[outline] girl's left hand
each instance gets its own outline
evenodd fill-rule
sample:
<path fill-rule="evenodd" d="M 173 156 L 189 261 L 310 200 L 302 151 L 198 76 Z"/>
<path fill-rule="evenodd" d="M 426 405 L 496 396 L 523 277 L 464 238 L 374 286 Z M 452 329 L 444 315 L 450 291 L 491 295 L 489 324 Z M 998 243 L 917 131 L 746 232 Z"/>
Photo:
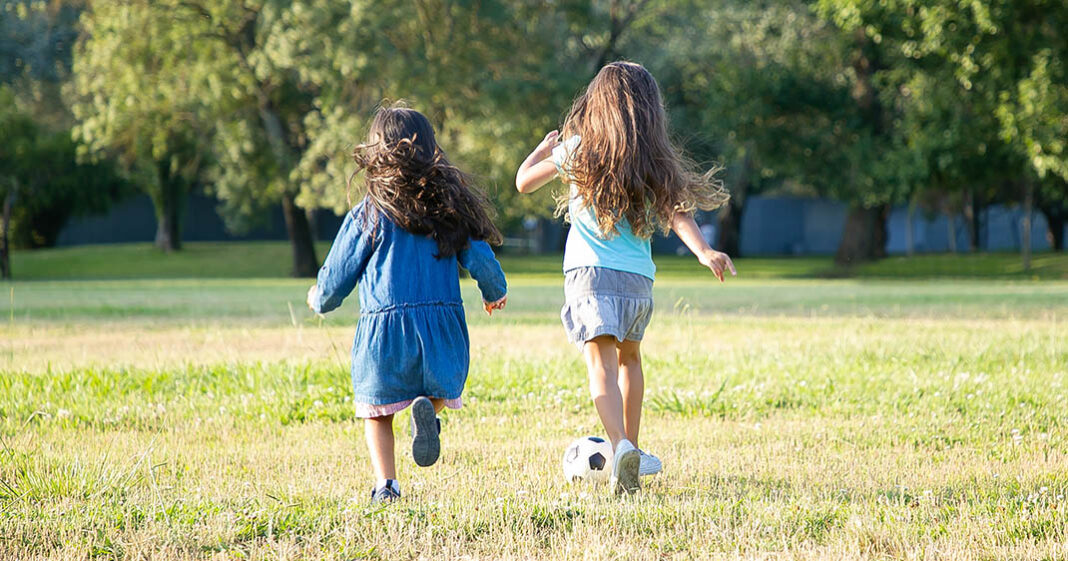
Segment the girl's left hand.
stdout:
<path fill-rule="evenodd" d="M 505 296 L 495 302 L 484 302 L 484 309 L 488 315 L 492 316 L 493 310 L 499 310 L 504 309 L 507 302 L 507 296 Z"/>
<path fill-rule="evenodd" d="M 317 285 L 312 285 L 309 289 L 307 294 L 306 301 L 307 306 L 314 312 L 316 312 L 313 302 L 318 298 L 318 290 Z"/>
<path fill-rule="evenodd" d="M 533 153 L 533 159 L 536 163 L 542 161 L 550 157 L 554 148 L 560 144 L 559 137 L 559 132 L 556 130 L 552 130 L 547 134 L 535 149 Z"/>
<path fill-rule="evenodd" d="M 709 268 L 720 281 L 724 282 L 724 272 L 729 270 L 733 276 L 737 275 L 736 270 L 730 257 L 726 254 L 709 248 L 707 252 L 702 253 L 699 259 L 700 263 Z"/>

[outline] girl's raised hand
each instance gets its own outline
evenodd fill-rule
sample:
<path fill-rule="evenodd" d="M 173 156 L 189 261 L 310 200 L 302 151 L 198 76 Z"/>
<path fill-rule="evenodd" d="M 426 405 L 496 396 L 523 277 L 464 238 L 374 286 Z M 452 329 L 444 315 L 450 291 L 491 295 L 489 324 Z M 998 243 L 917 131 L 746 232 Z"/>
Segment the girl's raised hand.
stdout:
<path fill-rule="evenodd" d="M 552 130 L 547 134 L 535 149 L 532 155 L 534 157 L 534 161 L 538 162 L 546 159 L 550 157 L 554 148 L 559 144 L 559 132 L 556 130 Z"/>
<path fill-rule="evenodd" d="M 736 276 L 737 272 L 730 257 L 726 254 L 709 248 L 698 257 L 701 264 L 709 268 L 720 281 L 724 283 L 724 271 L 729 270 L 732 276 Z"/>
<path fill-rule="evenodd" d="M 484 309 L 488 315 L 492 316 L 493 310 L 499 310 L 504 309 L 507 302 L 507 296 L 505 296 L 495 302 L 484 302 Z"/>
<path fill-rule="evenodd" d="M 558 131 L 554 130 L 549 132 L 531 153 L 527 157 L 520 166 L 516 176 L 516 188 L 522 194 L 532 193 L 557 176 L 557 170 L 551 159 L 553 149 L 559 144 Z"/>

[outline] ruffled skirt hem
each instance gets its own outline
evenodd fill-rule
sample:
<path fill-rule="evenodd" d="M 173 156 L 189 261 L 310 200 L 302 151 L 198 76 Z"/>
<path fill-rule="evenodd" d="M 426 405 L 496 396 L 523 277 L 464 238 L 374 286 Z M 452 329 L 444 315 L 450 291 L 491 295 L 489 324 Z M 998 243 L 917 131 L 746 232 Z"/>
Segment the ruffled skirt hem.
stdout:
<path fill-rule="evenodd" d="M 361 418 L 375 418 L 394 414 L 410 406 L 414 399 L 410 399 L 387 404 L 379 404 L 355 403 L 356 417 Z M 462 408 L 462 398 L 457 398 L 453 399 L 446 399 L 444 403 L 446 408 L 453 409 L 458 409 Z"/>

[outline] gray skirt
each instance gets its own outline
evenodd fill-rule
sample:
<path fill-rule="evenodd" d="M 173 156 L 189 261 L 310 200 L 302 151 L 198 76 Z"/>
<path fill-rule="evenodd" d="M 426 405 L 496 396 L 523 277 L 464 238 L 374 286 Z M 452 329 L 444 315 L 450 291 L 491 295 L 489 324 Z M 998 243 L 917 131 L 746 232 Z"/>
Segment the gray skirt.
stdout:
<path fill-rule="evenodd" d="M 580 348 L 588 341 L 598 336 L 611 335 L 621 342 L 625 340 L 641 341 L 653 313 L 652 280 L 642 275 L 600 267 L 581 267 L 565 271 L 565 303 L 561 311 L 561 318 L 569 340 Z"/>

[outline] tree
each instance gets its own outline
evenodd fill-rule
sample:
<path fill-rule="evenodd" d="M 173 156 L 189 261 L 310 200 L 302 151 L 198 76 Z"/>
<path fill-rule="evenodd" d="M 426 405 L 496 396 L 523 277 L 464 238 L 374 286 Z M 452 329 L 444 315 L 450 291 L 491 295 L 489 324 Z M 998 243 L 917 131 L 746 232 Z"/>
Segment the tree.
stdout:
<path fill-rule="evenodd" d="M 162 241 L 177 232 L 168 225 L 178 223 L 180 204 L 191 183 L 203 183 L 222 200 L 221 210 L 231 228 L 240 229 L 256 222 L 273 203 L 282 205 L 293 250 L 295 276 L 313 276 L 318 268 L 307 211 L 295 202 L 300 189 L 293 173 L 309 140 L 304 123 L 318 113 L 317 98 L 323 90 L 339 85 L 295 63 L 304 50 L 337 40 L 335 24 L 346 14 L 340 3 L 320 1 L 286 3 L 267 0 L 214 2 L 138 0 L 117 5 L 96 2 L 85 19 L 89 36 L 77 67 L 82 91 L 89 100 L 80 114 L 86 138 L 120 152 L 138 176 L 150 180 L 159 215 Z M 139 123 L 152 123 L 152 131 L 140 128 Z"/>
<path fill-rule="evenodd" d="M 903 73 L 925 72 L 934 77 L 945 88 L 964 92 L 976 115 L 996 117 L 998 136 L 1015 167 L 1010 172 L 1017 198 L 1024 200 L 1025 215 L 1029 217 L 1036 184 L 1052 174 L 1062 178 L 1068 177 L 1068 84 L 1068 72 L 1065 61 L 1068 51 L 1062 32 L 1068 25 L 1068 4 L 1043 0 L 1003 0 L 962 3 L 952 0 L 893 0 L 876 3 L 857 0 L 820 0 L 820 10 L 843 28 L 878 42 L 900 61 L 909 60 L 913 63 L 899 65 Z M 986 144 L 990 137 L 971 140 L 977 147 Z M 1031 244 L 1024 243 L 1024 258 L 1027 263 Z"/>
<path fill-rule="evenodd" d="M 347 105 L 359 96 L 359 83 L 344 83 L 327 56 L 337 53 L 332 47 L 344 37 L 339 25 L 369 7 L 357 2 L 349 8 L 339 3 L 319 0 L 290 3 L 236 0 L 224 2 L 164 2 L 164 9 L 184 34 L 197 39 L 204 49 L 197 56 L 196 72 L 205 76 L 199 93 L 209 105 L 208 112 L 222 120 L 214 146 L 220 160 L 213 176 L 213 188 L 223 202 L 223 214 L 231 226 L 240 228 L 254 222 L 268 204 L 281 203 L 292 248 L 295 276 L 314 276 L 318 267 L 307 210 L 317 206 L 316 201 L 298 200 L 302 189 L 299 165 L 315 140 L 318 124 L 323 122 L 323 106 L 328 104 Z M 347 51 L 336 64 L 346 68 L 363 55 Z"/>
<path fill-rule="evenodd" d="M 0 87 L 0 138 L 5 139 L 0 145 L 0 199 L 2 206 L 0 217 L 0 278 L 11 278 L 10 253 L 13 246 L 36 247 L 53 245 L 60 230 L 70 216 L 103 211 L 128 188 L 110 162 L 84 164 L 77 161 L 75 145 L 67 132 L 50 132 L 43 129 L 24 111 L 17 106 L 14 95 L 8 88 Z"/>
<path fill-rule="evenodd" d="M 134 5 L 96 2 L 81 16 L 85 33 L 74 52 L 75 88 L 79 97 L 72 109 L 79 122 L 73 132 L 85 145 L 85 152 L 94 159 L 114 157 L 120 162 L 128 178 L 152 198 L 157 218 L 156 246 L 167 252 L 181 249 L 181 223 L 186 198 L 192 186 L 202 178 L 209 159 L 206 142 L 211 132 L 210 121 L 202 120 L 202 105 L 194 89 L 193 77 L 185 64 L 196 48 L 165 20 L 146 9 L 135 9 Z"/>
<path fill-rule="evenodd" d="M 322 111 L 309 119 L 310 145 L 299 166 L 303 204 L 328 206 L 341 213 L 349 204 L 344 185 L 351 168 L 348 152 L 361 140 L 374 107 L 382 101 L 404 100 L 433 120 L 442 147 L 464 169 L 474 171 L 503 214 L 506 223 L 515 223 L 524 216 L 549 214 L 552 206 L 547 196 L 518 198 L 512 186 L 516 165 L 544 133 L 557 126 L 558 120 L 586 76 L 557 70 L 572 67 L 572 47 L 566 42 L 568 7 L 554 9 L 540 1 L 512 2 L 491 1 L 479 3 L 478 10 L 459 3 L 429 0 L 407 4 L 355 3 L 351 14 L 340 22 L 337 33 L 340 40 L 318 56 L 306 55 L 303 66 L 346 86 L 322 97 Z"/>
<path fill-rule="evenodd" d="M 740 224 L 748 196 L 791 183 L 803 185 L 814 192 L 828 191 L 837 179 L 826 171 L 842 152 L 840 147 L 851 102 L 841 79 L 844 47 L 836 29 L 815 17 L 802 2 L 742 2 L 726 1 L 710 7 L 704 2 L 676 2 L 670 11 L 636 31 L 633 45 L 626 43 L 658 75 L 678 131 L 700 161 L 719 160 L 727 163 L 726 183 L 732 195 L 729 205 L 719 212 L 719 249 L 738 256 L 741 248 Z M 677 33 L 680 28 L 689 29 L 690 33 Z"/>
<path fill-rule="evenodd" d="M 79 2 L 48 3 L 19 0 L 0 0 L 0 138 L 4 139 L 0 153 L 0 276 L 11 278 L 9 253 L 12 247 L 38 247 L 54 245 L 61 229 L 72 215 L 103 211 L 125 191 L 125 184 L 117 178 L 111 162 L 79 165 L 69 130 L 72 119 L 62 96 L 63 88 L 70 78 L 72 45 L 77 34 L 77 20 L 81 7 Z"/>
<path fill-rule="evenodd" d="M 628 33 L 666 4 L 646 0 L 548 3 L 542 0 L 480 2 L 475 10 L 471 5 L 437 0 L 426 0 L 401 4 L 355 2 L 350 14 L 340 22 L 337 34 L 342 39 L 319 55 L 311 49 L 300 66 L 345 85 L 338 95 L 320 95 L 322 111 L 308 117 L 309 146 L 300 163 L 301 204 L 329 206 L 340 213 L 351 204 L 343 187 L 351 167 L 348 153 L 361 139 L 374 107 L 381 101 L 402 99 L 427 114 L 436 127 L 439 142 L 455 162 L 476 175 L 499 209 L 506 227 L 516 225 L 525 218 L 550 215 L 554 206 L 547 190 L 533 197 L 518 197 L 512 186 L 516 165 L 546 132 L 558 126 L 572 99 L 605 62 L 623 54 L 622 43 Z"/>

